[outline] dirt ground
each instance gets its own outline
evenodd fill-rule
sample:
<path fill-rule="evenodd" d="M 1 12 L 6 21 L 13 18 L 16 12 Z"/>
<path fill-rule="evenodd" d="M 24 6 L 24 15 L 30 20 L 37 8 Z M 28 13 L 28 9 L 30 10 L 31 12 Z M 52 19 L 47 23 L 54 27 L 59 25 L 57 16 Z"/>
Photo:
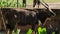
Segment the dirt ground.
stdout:
<path fill-rule="evenodd" d="M 60 9 L 60 3 L 46 3 L 48 4 L 50 8 L 55 9 Z M 28 4 L 26 8 L 33 9 L 33 4 Z M 40 8 L 46 8 L 41 4 L 40 4 Z M 36 7 L 37 9 L 37 4 Z"/>

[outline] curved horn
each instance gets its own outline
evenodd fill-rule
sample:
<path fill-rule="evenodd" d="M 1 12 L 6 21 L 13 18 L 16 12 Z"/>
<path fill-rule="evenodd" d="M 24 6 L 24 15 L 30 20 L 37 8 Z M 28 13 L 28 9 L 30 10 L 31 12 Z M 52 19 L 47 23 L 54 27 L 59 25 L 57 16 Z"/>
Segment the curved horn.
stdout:
<path fill-rule="evenodd" d="M 53 17 L 57 15 L 51 10 L 52 9 L 48 7 L 50 6 L 42 0 L 42 2 L 40 2 L 43 6 L 49 10 L 53 15 Z"/>
<path fill-rule="evenodd" d="M 53 17 L 56 16 L 56 12 L 55 14 L 51 9 L 50 7 L 49 10 L 53 15 L 52 14 Z"/>
<path fill-rule="evenodd" d="M 45 2 L 43 1 L 45 0 L 42 0 L 43 4 L 44 2 L 46 6 L 50 6 Z"/>

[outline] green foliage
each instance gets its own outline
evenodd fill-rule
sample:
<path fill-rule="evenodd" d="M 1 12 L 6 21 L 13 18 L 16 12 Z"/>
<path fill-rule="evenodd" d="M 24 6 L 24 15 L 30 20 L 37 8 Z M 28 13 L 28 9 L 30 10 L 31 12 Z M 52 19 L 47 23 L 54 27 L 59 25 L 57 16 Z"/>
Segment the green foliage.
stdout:
<path fill-rule="evenodd" d="M 38 30 L 38 34 L 47 34 L 46 29 L 46 28 L 39 27 Z"/>
<path fill-rule="evenodd" d="M 0 7 L 12 7 L 17 8 L 17 0 L 0 0 Z M 21 3 L 23 2 L 19 1 L 18 6 L 18 7 L 22 7 L 22 4 Z"/>
<path fill-rule="evenodd" d="M 52 32 L 52 34 L 55 34 L 55 32 Z"/>
<path fill-rule="evenodd" d="M 0 1 L 0 7 L 6 7 L 6 2 L 4 1 Z"/>
<path fill-rule="evenodd" d="M 30 28 L 27 33 L 28 34 L 32 34 L 32 31 L 34 31 Z"/>

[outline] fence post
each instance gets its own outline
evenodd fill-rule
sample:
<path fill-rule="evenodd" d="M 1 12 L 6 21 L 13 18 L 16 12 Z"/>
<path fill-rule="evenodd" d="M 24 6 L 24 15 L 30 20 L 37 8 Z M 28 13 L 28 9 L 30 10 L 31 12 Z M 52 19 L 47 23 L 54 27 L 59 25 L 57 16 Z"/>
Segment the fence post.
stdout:
<path fill-rule="evenodd" d="M 17 1 L 17 7 L 18 9 L 18 4 L 19 4 L 18 0 Z"/>
<path fill-rule="evenodd" d="M 8 0 L 6 0 L 6 7 L 8 7 Z"/>

